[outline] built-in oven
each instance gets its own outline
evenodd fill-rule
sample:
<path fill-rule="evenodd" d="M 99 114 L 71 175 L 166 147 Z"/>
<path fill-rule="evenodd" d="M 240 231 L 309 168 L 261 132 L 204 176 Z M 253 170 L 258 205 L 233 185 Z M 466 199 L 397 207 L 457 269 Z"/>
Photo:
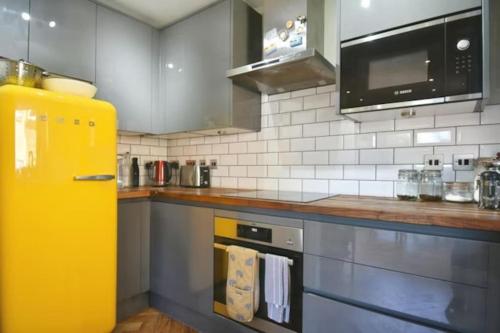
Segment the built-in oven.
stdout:
<path fill-rule="evenodd" d="M 226 250 L 226 246 L 235 245 L 253 249 L 259 252 L 259 262 L 260 300 L 259 307 L 252 321 L 240 324 L 248 326 L 257 331 L 269 333 L 281 333 L 302 332 L 302 326 L 303 259 L 303 232 L 302 228 L 236 219 L 216 217 L 214 223 L 214 312 L 228 318 L 226 307 L 226 285 L 227 279 L 228 257 Z M 267 313 L 267 306 L 265 302 L 265 263 L 264 259 L 266 253 L 287 257 L 290 271 L 290 319 L 288 323 L 278 323 L 269 319 Z"/>
<path fill-rule="evenodd" d="M 481 8 L 464 12 L 347 41 L 341 43 L 340 103 L 342 114 L 372 111 L 478 99 L 482 98 L 483 73 L 482 18 Z"/>

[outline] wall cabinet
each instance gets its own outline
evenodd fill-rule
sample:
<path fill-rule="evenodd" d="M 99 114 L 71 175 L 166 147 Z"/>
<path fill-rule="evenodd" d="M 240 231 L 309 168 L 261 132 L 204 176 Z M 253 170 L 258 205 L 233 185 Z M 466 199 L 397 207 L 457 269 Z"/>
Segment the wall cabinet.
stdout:
<path fill-rule="evenodd" d="M 22 14 L 25 13 L 29 13 L 29 0 L 0 0 L 0 56 L 13 59 L 28 59 L 28 34 L 29 24 L 27 20 L 23 19 Z"/>
<path fill-rule="evenodd" d="M 214 214 L 212 209 L 164 203 L 160 202 L 152 202 L 151 232 L 151 292 L 159 295 L 175 303 L 198 313 L 208 316 L 212 316 L 213 274 L 213 222 Z"/>
<path fill-rule="evenodd" d="M 150 250 L 150 201 L 120 201 L 118 207 L 118 267 L 117 290 L 117 301 L 120 302 L 149 291 Z"/>
<path fill-rule="evenodd" d="M 95 78 L 96 27 L 96 4 L 86 0 L 37 0 L 31 2 L 31 13 L 29 44 L 29 60 L 50 72 L 94 82 Z"/>
<path fill-rule="evenodd" d="M 160 96 L 161 112 L 153 130 L 158 133 L 170 133 L 214 129 L 213 135 L 220 129 L 229 127 L 242 128 L 248 130 L 260 130 L 260 94 L 253 93 L 234 86 L 230 80 L 226 78 L 226 71 L 234 66 L 247 64 L 258 60 L 259 56 L 242 51 L 252 47 L 255 42 L 250 36 L 259 35 L 259 51 L 261 37 L 259 21 L 261 22 L 260 16 L 241 1 L 226 0 L 163 30 L 160 36 L 160 61 L 161 65 Z M 250 45 L 239 45 L 243 41 L 249 41 Z M 232 112 L 237 108 L 240 113 Z"/>
<path fill-rule="evenodd" d="M 99 6 L 97 13 L 97 28 L 96 83 L 99 89 L 97 97 L 110 102 L 116 107 L 118 114 L 118 130 L 147 133 L 152 133 L 152 116 L 154 104 L 154 76 L 157 71 L 157 54 L 154 47 L 158 33 L 154 28 L 128 17 L 103 7 Z"/>
<path fill-rule="evenodd" d="M 489 3 L 490 37 L 490 97 L 488 103 L 491 104 L 500 104 L 500 2 L 495 0 L 489 0 L 484 3 Z"/>
<path fill-rule="evenodd" d="M 443 0 L 439 1 L 431 0 L 422 0 L 418 1 L 408 0 L 379 0 L 363 1 L 341 0 L 341 23 L 340 32 L 342 41 L 373 33 L 411 23 L 428 19 L 446 14 L 481 6 L 481 0 Z"/>

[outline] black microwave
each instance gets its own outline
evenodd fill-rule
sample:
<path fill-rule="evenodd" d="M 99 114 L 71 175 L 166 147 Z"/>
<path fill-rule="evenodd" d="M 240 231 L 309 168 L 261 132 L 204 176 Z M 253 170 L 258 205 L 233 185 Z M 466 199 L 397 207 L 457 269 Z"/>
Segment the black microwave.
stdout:
<path fill-rule="evenodd" d="M 340 106 L 342 114 L 401 108 L 478 99 L 482 99 L 483 79 L 482 12 L 480 8 L 470 11 L 419 23 L 347 41 L 341 43 Z"/>

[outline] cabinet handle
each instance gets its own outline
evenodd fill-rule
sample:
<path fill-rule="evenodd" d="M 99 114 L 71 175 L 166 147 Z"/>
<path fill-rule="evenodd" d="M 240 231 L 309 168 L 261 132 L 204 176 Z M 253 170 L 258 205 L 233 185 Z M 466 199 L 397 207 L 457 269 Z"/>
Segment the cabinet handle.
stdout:
<path fill-rule="evenodd" d="M 74 181 L 105 181 L 114 180 L 116 176 L 112 175 L 82 175 L 80 176 L 76 176 L 74 177 Z"/>

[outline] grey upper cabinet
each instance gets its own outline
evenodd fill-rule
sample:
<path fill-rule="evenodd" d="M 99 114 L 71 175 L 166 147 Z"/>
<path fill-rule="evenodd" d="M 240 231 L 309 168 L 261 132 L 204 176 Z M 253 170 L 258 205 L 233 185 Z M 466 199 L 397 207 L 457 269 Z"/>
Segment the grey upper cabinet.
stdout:
<path fill-rule="evenodd" d="M 82 79 L 94 82 L 95 78 L 96 26 L 96 4 L 86 0 L 33 0 L 31 4 L 31 17 L 29 43 L 29 60 L 50 72 Z"/>
<path fill-rule="evenodd" d="M 158 31 L 147 25 L 109 9 L 98 6 L 97 15 L 97 45 L 96 68 L 96 83 L 98 87 L 98 98 L 109 101 L 116 107 L 118 114 L 118 128 L 122 131 L 152 133 L 152 121 L 153 107 L 157 106 L 154 90 L 155 80 L 154 74 L 158 63 L 157 58 L 158 54 L 155 50 Z"/>
<path fill-rule="evenodd" d="M 120 201 L 118 207 L 118 259 L 117 290 L 117 299 L 119 302 L 148 291 L 149 290 L 150 248 L 150 205 L 149 201 Z"/>
<path fill-rule="evenodd" d="M 151 214 L 151 292 L 189 309 L 208 316 L 212 315 L 213 272 L 213 209 L 163 203 L 153 201 Z"/>
<path fill-rule="evenodd" d="M 417 1 L 411 0 L 379 0 L 363 1 L 341 0 L 341 23 L 340 32 L 342 41 L 380 31 L 450 13 L 481 6 L 481 0 L 421 0 Z"/>
<path fill-rule="evenodd" d="M 28 37 L 29 21 L 26 19 L 29 12 L 29 0 L 0 0 L 0 56 L 15 59 L 28 59 Z M 25 13 L 25 18 L 23 19 L 23 13 Z"/>
<path fill-rule="evenodd" d="M 154 127 L 155 132 L 163 134 L 199 130 L 214 130 L 231 127 L 252 130 L 260 130 L 260 94 L 245 91 L 233 85 L 230 79 L 226 79 L 226 71 L 232 67 L 257 61 L 254 54 L 240 51 L 250 46 L 238 44 L 243 40 L 248 40 L 247 34 L 259 34 L 259 44 L 261 36 L 259 25 L 251 22 L 261 22 L 261 17 L 240 0 L 226 0 L 161 31 L 160 40 L 160 62 L 161 66 L 160 89 L 160 103 L 161 111 Z M 252 31 L 252 26 L 257 27 Z"/>

